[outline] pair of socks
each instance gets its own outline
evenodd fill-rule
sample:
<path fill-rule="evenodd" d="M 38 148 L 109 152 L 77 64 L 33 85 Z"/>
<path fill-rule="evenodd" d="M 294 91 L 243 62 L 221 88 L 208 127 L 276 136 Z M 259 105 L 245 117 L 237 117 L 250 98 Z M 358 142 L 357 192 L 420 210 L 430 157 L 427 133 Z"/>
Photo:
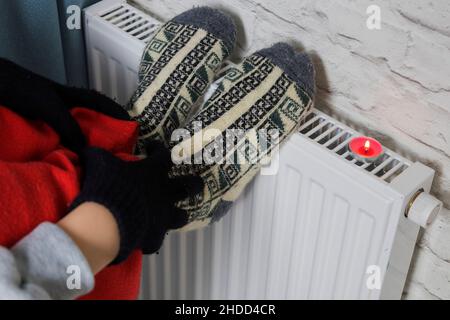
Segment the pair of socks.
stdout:
<path fill-rule="evenodd" d="M 180 202 L 179 207 L 187 211 L 189 224 L 182 229 L 187 230 L 206 226 L 222 217 L 261 168 L 263 160 L 271 157 L 281 143 L 296 131 L 300 122 L 312 107 L 314 99 L 315 73 L 311 58 L 306 53 L 297 53 L 289 44 L 279 43 L 250 55 L 239 64 L 231 68 L 215 83 L 216 87 L 210 97 L 195 110 L 194 106 L 214 80 L 223 62 L 233 50 L 236 32 L 233 21 L 220 11 L 205 7 L 191 9 L 163 25 L 146 47 L 139 71 L 139 86 L 128 105 L 129 113 L 140 125 L 139 145 L 143 146 L 148 140 L 159 139 L 172 149 L 172 156 L 182 162 L 173 165 L 172 176 L 197 175 L 203 179 L 204 185 L 203 191 L 196 196 Z M 172 135 L 183 135 L 180 141 L 172 139 Z"/>

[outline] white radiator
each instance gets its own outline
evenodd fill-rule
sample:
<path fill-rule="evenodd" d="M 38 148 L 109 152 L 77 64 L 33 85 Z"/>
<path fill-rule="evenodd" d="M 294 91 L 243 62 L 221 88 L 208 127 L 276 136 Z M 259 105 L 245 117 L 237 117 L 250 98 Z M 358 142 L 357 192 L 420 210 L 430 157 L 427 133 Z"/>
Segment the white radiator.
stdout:
<path fill-rule="evenodd" d="M 235 204 L 229 214 L 219 222 L 202 230 L 185 233 L 171 233 L 166 239 L 160 252 L 144 260 L 142 298 L 151 299 L 400 299 L 420 226 L 404 216 L 408 209 L 415 214 L 429 213 L 434 216 L 439 209 L 439 203 L 428 195 L 434 174 L 433 170 L 419 163 L 412 163 L 390 150 L 378 161 L 372 164 L 359 162 L 350 155 L 347 149 L 348 140 L 359 133 L 315 109 L 303 123 L 298 134 L 294 135 L 281 150 L 278 174 L 273 176 L 258 176 Z M 159 24 L 157 20 L 120 0 L 110 0 L 101 2 L 85 10 L 85 30 L 91 87 L 103 92 L 124 105 L 137 85 L 137 72 L 140 58 L 144 47 Z M 428 212 L 425 207 L 434 205 Z"/>

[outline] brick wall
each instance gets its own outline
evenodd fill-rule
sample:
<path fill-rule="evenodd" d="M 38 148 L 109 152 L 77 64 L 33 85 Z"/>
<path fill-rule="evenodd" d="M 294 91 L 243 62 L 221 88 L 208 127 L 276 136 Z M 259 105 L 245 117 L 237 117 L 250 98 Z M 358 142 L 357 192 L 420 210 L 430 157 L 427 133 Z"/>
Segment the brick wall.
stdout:
<path fill-rule="evenodd" d="M 239 28 L 237 49 L 233 60 L 278 41 L 286 41 L 313 54 L 317 72 L 317 107 L 336 116 L 355 127 L 360 128 L 381 140 L 385 145 L 411 159 L 420 161 L 434 168 L 438 172 L 432 192 L 450 208 L 450 60 L 450 2 L 443 0 L 420 1 L 382 0 L 378 1 L 278 0 L 134 0 L 133 2 L 149 10 L 165 20 L 195 5 L 201 4 L 223 9 L 234 17 Z M 405 298 L 450 299 L 450 211 L 445 210 L 423 235 L 416 249 L 414 261 L 405 290 Z M 369 16 L 366 12 L 369 5 L 377 5 L 381 10 L 381 29 L 368 30 L 366 23 Z"/>

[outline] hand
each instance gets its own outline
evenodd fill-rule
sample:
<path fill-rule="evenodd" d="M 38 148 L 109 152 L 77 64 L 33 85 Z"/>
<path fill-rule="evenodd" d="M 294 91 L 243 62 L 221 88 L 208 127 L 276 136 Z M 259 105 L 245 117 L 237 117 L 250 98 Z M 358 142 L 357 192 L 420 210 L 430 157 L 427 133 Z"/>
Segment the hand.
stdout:
<path fill-rule="evenodd" d="M 0 58 L 0 104 L 8 108 L 26 118 L 33 120 L 41 120 L 45 122 L 59 134 L 62 144 L 68 148 L 78 153 L 86 146 L 86 141 L 78 124 L 70 113 L 70 109 L 74 107 L 83 107 L 91 109 L 121 120 L 130 120 L 126 111 L 119 105 L 105 96 L 92 90 L 67 87 L 33 73 L 8 60 Z"/>
<path fill-rule="evenodd" d="M 170 151 L 159 142 L 153 142 L 147 149 L 147 158 L 143 160 L 128 162 L 117 158 L 107 151 L 97 148 L 87 148 L 83 155 L 85 167 L 84 182 L 80 194 L 75 200 L 70 209 L 72 209 L 85 202 L 94 202 L 102 205 L 110 211 L 116 220 L 120 235 L 120 247 L 119 254 L 113 263 L 118 263 L 124 260 L 136 248 L 140 248 L 147 254 L 155 252 L 159 249 L 168 230 L 183 227 L 187 222 L 187 216 L 186 212 L 176 207 L 176 202 L 199 192 L 202 188 L 202 180 L 198 177 L 169 178 L 168 173 L 172 164 L 170 156 Z"/>

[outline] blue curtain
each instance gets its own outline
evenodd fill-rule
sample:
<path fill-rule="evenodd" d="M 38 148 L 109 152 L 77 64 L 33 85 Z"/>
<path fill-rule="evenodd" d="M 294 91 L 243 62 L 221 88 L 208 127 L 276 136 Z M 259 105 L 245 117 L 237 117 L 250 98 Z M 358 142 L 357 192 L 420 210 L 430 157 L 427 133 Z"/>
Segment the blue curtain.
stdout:
<path fill-rule="evenodd" d="M 69 30 L 66 25 L 66 20 L 69 16 L 66 8 L 71 5 L 76 5 L 83 8 L 97 2 L 97 0 L 0 0 L 0 56 L 7 58 L 35 72 L 59 82 L 72 85 L 85 87 L 88 85 L 83 31 L 81 22 L 81 29 Z"/>

